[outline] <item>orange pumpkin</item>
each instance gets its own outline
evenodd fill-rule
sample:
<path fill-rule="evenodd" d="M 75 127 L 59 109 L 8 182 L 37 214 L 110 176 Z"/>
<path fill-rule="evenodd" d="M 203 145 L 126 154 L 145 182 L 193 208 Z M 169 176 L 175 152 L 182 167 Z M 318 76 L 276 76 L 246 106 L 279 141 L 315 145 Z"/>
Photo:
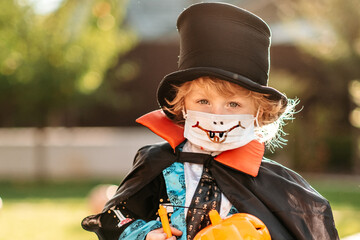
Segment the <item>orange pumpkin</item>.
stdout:
<path fill-rule="evenodd" d="M 266 226 L 261 220 L 254 216 L 249 214 L 243 213 L 238 213 L 224 219 L 222 219 L 216 210 L 211 210 L 209 213 L 211 223 L 212 224 L 201 230 L 195 237 L 194 240 L 271 240 L 270 234 Z"/>

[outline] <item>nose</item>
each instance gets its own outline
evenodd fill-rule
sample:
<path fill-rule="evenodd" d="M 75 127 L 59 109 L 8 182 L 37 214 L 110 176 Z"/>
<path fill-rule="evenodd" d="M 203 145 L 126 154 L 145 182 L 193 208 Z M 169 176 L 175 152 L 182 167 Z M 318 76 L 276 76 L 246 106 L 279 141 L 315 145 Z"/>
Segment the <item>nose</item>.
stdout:
<path fill-rule="evenodd" d="M 224 107 L 220 104 L 216 104 L 212 106 L 211 112 L 212 114 L 216 114 L 221 115 L 226 114 Z"/>

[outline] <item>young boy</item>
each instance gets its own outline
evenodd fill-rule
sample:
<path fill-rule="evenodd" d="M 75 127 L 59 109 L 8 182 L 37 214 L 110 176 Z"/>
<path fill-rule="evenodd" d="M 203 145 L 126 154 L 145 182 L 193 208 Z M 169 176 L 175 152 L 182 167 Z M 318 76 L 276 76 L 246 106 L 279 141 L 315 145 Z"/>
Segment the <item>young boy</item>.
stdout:
<path fill-rule="evenodd" d="M 156 212 L 160 203 L 165 206 L 170 214 L 172 239 L 193 239 L 198 232 L 209 224 L 208 211 L 215 208 L 223 218 L 238 212 L 249 213 L 263 221 L 269 230 L 272 238 L 276 240 L 304 239 L 338 239 L 330 206 L 326 200 L 319 194 L 298 174 L 276 163 L 264 158 L 264 143 L 276 143 L 279 129 L 283 123 L 293 113 L 294 102 L 275 89 L 268 86 L 270 31 L 266 23 L 251 13 L 232 5 L 219 3 L 199 3 L 191 6 L 180 14 L 177 24 L 181 39 L 180 45 L 179 70 L 166 76 L 160 84 L 157 95 L 161 110 L 155 111 L 141 117 L 137 121 L 165 139 L 166 142 L 143 147 L 136 153 L 133 170 L 125 178 L 113 199 L 107 203 L 102 213 L 84 219 L 82 225 L 87 230 L 96 232 L 100 239 L 167 239 Z"/>

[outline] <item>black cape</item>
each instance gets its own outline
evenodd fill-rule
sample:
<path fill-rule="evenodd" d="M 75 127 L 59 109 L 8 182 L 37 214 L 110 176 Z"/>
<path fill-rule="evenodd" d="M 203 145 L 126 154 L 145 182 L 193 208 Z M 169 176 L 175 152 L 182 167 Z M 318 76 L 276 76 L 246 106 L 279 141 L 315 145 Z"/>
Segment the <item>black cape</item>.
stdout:
<path fill-rule="evenodd" d="M 224 165 L 216 161 L 209 155 L 194 153 L 186 153 L 175 150 L 175 152 L 167 142 L 143 147 L 136 154 L 132 171 L 127 175 L 119 187 L 114 197 L 106 204 L 103 213 L 85 218 L 82 223 L 84 229 L 96 232 L 100 239 L 117 239 L 122 230 L 112 230 L 100 217 L 110 209 L 125 202 L 127 208 L 135 217 L 148 221 L 156 218 L 156 212 L 158 208 L 159 199 L 167 197 L 162 171 L 175 162 L 186 162 L 205 161 L 211 173 L 215 178 L 220 189 L 239 212 L 250 213 L 263 221 L 269 230 L 273 240 L 289 240 L 293 239 L 300 240 L 323 239 L 334 240 L 339 239 L 334 223 L 332 212 L 329 203 L 299 175 L 293 171 L 275 162 L 265 159 L 261 163 L 258 176 L 254 177 Z"/>

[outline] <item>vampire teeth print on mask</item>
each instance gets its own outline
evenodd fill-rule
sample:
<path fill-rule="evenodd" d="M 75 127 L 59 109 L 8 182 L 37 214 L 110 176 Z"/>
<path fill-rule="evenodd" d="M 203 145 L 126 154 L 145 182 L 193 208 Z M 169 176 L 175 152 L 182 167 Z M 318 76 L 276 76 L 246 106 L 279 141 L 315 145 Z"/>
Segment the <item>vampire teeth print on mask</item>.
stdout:
<path fill-rule="evenodd" d="M 255 139 L 254 124 L 256 117 L 250 114 L 224 115 L 211 114 L 202 112 L 188 110 L 187 113 L 184 113 L 185 122 L 184 137 L 188 139 L 192 143 L 209 151 L 225 151 L 243 146 Z"/>

